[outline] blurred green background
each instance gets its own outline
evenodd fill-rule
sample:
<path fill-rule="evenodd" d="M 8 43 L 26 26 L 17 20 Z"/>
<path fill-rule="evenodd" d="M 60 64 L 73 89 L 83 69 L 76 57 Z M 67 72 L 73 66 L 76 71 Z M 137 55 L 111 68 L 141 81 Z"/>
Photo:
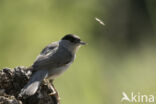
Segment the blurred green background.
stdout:
<path fill-rule="evenodd" d="M 156 11 L 155 0 L 68 0 L 64 1 L 52 0 L 0 0 L 0 68 L 9 67 L 13 68 L 17 66 L 30 66 L 43 47 L 52 42 L 61 39 L 66 34 L 71 33 L 79 35 L 82 40 L 86 41 L 88 45 L 81 47 L 77 54 L 77 57 L 74 63 L 64 74 L 55 80 L 55 85 L 60 95 L 62 104 L 121 104 L 122 92 L 129 94 L 132 92 L 136 93 L 156 95 L 156 22 L 156 16 L 155 9 Z M 95 17 L 101 19 L 106 25 L 104 26 L 98 23 L 95 19 Z"/>

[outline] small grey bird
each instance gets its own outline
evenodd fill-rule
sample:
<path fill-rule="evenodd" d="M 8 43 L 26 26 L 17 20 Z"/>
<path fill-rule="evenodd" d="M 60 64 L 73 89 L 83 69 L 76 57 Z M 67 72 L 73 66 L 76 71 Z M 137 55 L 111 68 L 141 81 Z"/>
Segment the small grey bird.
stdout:
<path fill-rule="evenodd" d="M 43 80 L 44 79 L 54 79 L 59 75 L 65 71 L 72 63 L 74 61 L 76 52 L 81 45 L 85 45 L 86 43 L 81 40 L 78 36 L 70 34 L 68 34 L 64 36 L 60 41 L 54 42 L 50 44 L 43 49 L 40 54 L 37 58 L 34 63 L 31 67 L 32 73 L 32 75 L 29 81 L 28 82 L 21 91 L 19 95 L 22 96 L 26 95 L 29 96 L 34 95 L 38 89 L 40 84 Z"/>

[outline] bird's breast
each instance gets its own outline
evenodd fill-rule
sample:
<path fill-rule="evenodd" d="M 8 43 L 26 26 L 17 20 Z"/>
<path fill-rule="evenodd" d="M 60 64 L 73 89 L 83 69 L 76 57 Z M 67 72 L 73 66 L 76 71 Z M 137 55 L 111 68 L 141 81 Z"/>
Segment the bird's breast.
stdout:
<path fill-rule="evenodd" d="M 54 79 L 58 76 L 62 74 L 63 72 L 67 70 L 72 63 L 72 62 L 69 63 L 63 66 L 49 70 L 48 80 L 49 79 Z"/>

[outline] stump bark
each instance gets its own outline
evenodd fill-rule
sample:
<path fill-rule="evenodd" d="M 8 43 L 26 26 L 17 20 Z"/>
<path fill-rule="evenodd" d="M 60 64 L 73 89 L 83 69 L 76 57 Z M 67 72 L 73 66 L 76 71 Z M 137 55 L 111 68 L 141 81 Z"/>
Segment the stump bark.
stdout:
<path fill-rule="evenodd" d="M 23 87 L 26 85 L 30 77 L 32 72 L 29 70 L 25 70 L 28 68 L 24 67 L 17 67 L 13 69 L 7 68 L 3 68 L 5 69 L 0 70 L 0 104 L 59 104 L 59 97 L 57 92 L 53 84 L 46 81 L 46 82 L 43 81 L 40 86 L 37 92 L 33 95 L 25 98 L 23 97 L 19 97 L 18 95 Z M 55 92 L 56 92 L 55 94 L 51 95 L 49 94 L 54 92 Z"/>

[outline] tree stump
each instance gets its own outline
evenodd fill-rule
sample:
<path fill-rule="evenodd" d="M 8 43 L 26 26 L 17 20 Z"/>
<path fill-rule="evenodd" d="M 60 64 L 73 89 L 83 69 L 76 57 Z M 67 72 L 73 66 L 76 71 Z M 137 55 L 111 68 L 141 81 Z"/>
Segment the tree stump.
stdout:
<path fill-rule="evenodd" d="M 0 104 L 59 104 L 59 97 L 57 92 L 53 84 L 46 81 L 46 82 L 43 81 L 40 86 L 37 92 L 33 95 L 25 98 L 23 97 L 19 97 L 18 95 L 23 87 L 27 84 L 28 81 L 31 76 L 32 72 L 29 70 L 25 70 L 28 68 L 21 66 L 23 67 L 17 67 L 13 69 L 7 68 L 3 68 L 5 69 L 0 70 Z M 51 95 L 49 94 L 54 92 L 55 92 L 56 92 L 55 94 Z"/>

